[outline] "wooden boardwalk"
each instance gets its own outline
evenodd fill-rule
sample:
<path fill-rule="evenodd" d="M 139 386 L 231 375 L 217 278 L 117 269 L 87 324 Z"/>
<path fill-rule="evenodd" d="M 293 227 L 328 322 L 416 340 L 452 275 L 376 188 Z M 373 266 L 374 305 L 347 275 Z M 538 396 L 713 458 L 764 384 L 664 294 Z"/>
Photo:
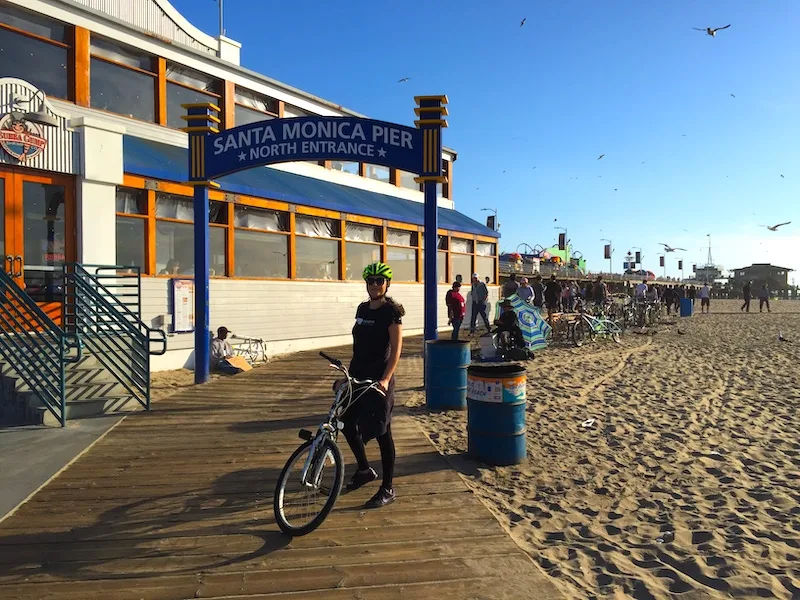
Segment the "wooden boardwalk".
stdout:
<path fill-rule="evenodd" d="M 429 443 L 416 423 L 399 410 L 393 427 L 397 446 L 396 503 L 380 510 L 366 511 L 360 507 L 376 489 L 376 484 L 342 496 L 322 528 L 307 536 L 292 539 L 280 534 L 272 515 L 273 486 L 286 459 L 298 444 L 297 429 L 318 424 L 329 406 L 331 377 L 324 362 L 310 351 L 277 361 L 253 371 L 188 390 L 157 403 L 152 413 L 134 413 L 0 525 L 0 599 L 163 600 L 198 598 L 268 599 L 286 594 L 293 599 L 483 599 L 560 598 L 552 585 Z M 401 365 L 400 392 L 421 384 L 420 342 L 410 344 Z M 353 467 L 349 449 L 343 448 L 350 474 Z M 375 442 L 368 449 L 380 468 Z"/>

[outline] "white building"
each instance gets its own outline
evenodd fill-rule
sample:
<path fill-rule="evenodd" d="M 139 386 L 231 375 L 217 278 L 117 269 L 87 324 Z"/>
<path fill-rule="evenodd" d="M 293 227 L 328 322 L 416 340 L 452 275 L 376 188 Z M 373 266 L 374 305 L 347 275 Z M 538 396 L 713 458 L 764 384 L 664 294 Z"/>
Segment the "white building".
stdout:
<path fill-rule="evenodd" d="M 57 322 L 61 317 L 58 272 L 64 262 L 135 267 L 141 270 L 141 314 L 145 324 L 168 331 L 167 353 L 150 361 L 153 370 L 192 366 L 193 334 L 175 331 L 172 280 L 193 277 L 192 187 L 185 185 L 187 135 L 181 131 L 182 103 L 211 101 L 221 107 L 222 128 L 263 119 L 308 115 L 360 116 L 337 105 L 239 66 L 240 44 L 226 37 L 215 38 L 196 29 L 165 0 L 0 0 L 0 170 L 0 241 L 5 269 Z M 360 274 L 364 265 L 378 259 L 390 263 L 396 276 L 390 293 L 407 308 L 406 334 L 422 333 L 422 194 L 413 174 L 370 164 L 325 162 L 263 167 L 221 179 L 221 190 L 211 192 L 211 329 L 224 325 L 238 335 L 266 340 L 269 355 L 349 342 L 355 308 L 366 296 Z M 440 186 L 439 243 L 440 321 L 446 326 L 445 284 L 460 274 L 467 282 L 472 271 L 497 283 L 497 233 L 454 210 L 452 183 L 456 152 L 445 149 L 443 159 L 449 183 Z"/>

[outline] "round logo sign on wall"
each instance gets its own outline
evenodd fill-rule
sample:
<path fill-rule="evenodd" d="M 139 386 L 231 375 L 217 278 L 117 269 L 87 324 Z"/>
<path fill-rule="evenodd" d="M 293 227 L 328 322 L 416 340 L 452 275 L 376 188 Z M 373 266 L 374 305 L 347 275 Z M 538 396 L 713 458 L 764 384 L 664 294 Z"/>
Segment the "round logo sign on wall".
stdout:
<path fill-rule="evenodd" d="M 18 117 L 14 113 L 9 113 L 0 118 L 0 147 L 8 154 L 23 163 L 30 161 L 42 152 L 47 145 L 47 141 L 43 135 L 43 130 L 39 125 Z"/>

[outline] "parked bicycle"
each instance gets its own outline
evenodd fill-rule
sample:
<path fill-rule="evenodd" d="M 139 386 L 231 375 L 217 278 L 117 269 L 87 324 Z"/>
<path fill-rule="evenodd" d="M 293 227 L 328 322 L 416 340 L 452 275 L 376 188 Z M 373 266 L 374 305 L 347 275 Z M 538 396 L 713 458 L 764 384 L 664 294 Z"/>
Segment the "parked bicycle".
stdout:
<path fill-rule="evenodd" d="M 343 485 L 345 473 L 344 460 L 337 442 L 338 433 L 345 427 L 341 419 L 348 409 L 366 393 L 373 389 L 382 392 L 378 382 L 370 380 L 358 380 L 350 376 L 348 369 L 339 360 L 320 352 L 320 356 L 329 361 L 331 367 L 344 374 L 344 381 L 335 392 L 334 400 L 325 422 L 320 425 L 315 433 L 304 429 L 300 430 L 299 437 L 305 441 L 289 458 L 278 479 L 274 496 L 274 512 L 277 523 L 284 533 L 295 536 L 306 535 L 320 526 L 333 508 Z"/>
<path fill-rule="evenodd" d="M 587 337 L 592 341 L 601 338 L 608 338 L 620 344 L 622 330 L 615 320 L 608 318 L 605 314 L 603 307 L 597 307 L 597 316 L 593 316 L 587 313 L 581 303 L 578 308 L 579 312 L 579 317 L 572 329 L 573 343 L 577 346 L 581 346 Z"/>

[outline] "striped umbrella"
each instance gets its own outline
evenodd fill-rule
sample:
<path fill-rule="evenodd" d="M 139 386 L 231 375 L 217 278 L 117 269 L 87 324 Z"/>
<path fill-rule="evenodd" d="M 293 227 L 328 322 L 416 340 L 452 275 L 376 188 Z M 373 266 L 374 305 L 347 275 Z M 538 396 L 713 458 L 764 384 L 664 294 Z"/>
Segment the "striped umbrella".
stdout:
<path fill-rule="evenodd" d="M 546 348 L 546 339 L 551 328 L 542 315 L 540 309 L 522 300 L 518 295 L 515 294 L 507 298 L 512 303 L 512 307 L 517 315 L 519 326 L 521 330 L 527 347 L 532 350 L 538 350 Z M 499 309 L 501 303 L 497 303 Z"/>

